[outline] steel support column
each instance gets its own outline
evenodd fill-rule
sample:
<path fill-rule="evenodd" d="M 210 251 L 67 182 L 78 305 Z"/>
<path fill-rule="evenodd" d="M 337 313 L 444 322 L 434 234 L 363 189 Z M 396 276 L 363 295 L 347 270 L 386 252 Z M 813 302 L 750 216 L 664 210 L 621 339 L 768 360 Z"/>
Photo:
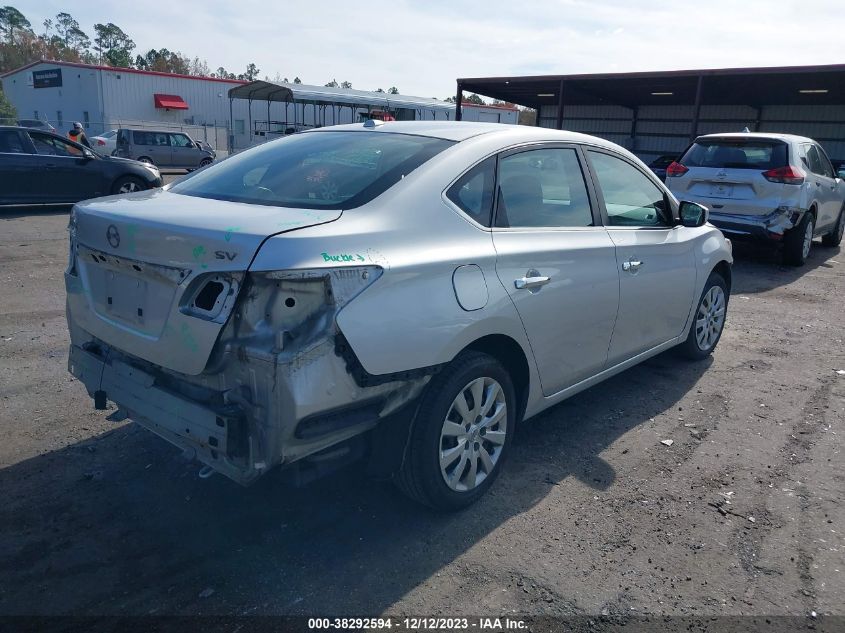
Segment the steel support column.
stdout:
<path fill-rule="evenodd" d="M 565 80 L 561 79 L 559 89 L 558 109 L 555 129 L 562 130 L 563 122 L 564 94 L 564 81 Z M 538 115 L 539 117 L 539 110 Z"/>
<path fill-rule="evenodd" d="M 462 101 L 463 89 L 462 84 L 458 81 L 455 102 L 456 107 L 455 112 L 455 121 L 462 121 Z"/>
<path fill-rule="evenodd" d="M 631 139 L 631 145 L 630 150 L 632 153 L 636 153 L 636 139 L 638 119 L 638 114 L 639 106 L 632 107 L 632 121 L 630 133 Z"/>
<path fill-rule="evenodd" d="M 698 129 L 700 114 L 703 86 L 703 76 L 699 75 L 697 79 L 693 116 L 691 127 L 691 133 L 689 139 L 691 144 L 698 135 Z"/>

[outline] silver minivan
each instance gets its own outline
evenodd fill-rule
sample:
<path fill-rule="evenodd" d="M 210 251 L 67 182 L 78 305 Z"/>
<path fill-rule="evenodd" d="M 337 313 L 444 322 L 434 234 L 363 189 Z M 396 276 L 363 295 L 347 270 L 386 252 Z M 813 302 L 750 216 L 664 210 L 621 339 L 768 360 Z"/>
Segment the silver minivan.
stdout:
<path fill-rule="evenodd" d="M 183 132 L 162 131 L 143 129 L 122 128 L 118 130 L 116 145 L 115 156 L 137 160 L 160 167 L 173 168 L 195 169 L 207 166 L 213 162 L 214 158 L 213 152 L 199 147 L 196 142 Z"/>
<path fill-rule="evenodd" d="M 731 238 L 760 240 L 772 244 L 783 244 L 783 255 L 787 264 L 802 266 L 809 255 L 813 239 L 821 236 L 824 246 L 836 246 L 841 242 L 845 225 L 845 187 L 823 148 L 813 139 L 787 134 L 763 133 L 725 133 L 699 136 L 680 158 L 666 169 L 666 184 L 678 198 L 693 201 L 709 208 L 709 221 Z"/>

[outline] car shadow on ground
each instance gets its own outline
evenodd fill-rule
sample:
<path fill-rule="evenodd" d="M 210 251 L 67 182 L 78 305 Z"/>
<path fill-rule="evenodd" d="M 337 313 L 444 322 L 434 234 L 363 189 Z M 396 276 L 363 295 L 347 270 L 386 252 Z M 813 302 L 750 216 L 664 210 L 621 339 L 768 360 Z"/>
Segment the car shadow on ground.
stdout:
<path fill-rule="evenodd" d="M 0 220 L 9 220 L 32 217 L 33 216 L 51 216 L 68 215 L 73 205 L 60 205 L 62 206 L 38 207 L 12 207 L 0 208 Z"/>
<path fill-rule="evenodd" d="M 814 240 L 808 260 L 803 266 L 797 267 L 784 264 L 780 249 L 767 244 L 751 242 L 732 241 L 734 258 L 732 295 L 751 294 L 768 291 L 789 284 L 819 268 L 830 268 L 836 265 L 827 262 L 831 259 L 838 260 L 842 246 L 833 248 L 822 246 L 819 240 Z"/>
<path fill-rule="evenodd" d="M 377 614 L 386 611 L 513 517 L 533 508 L 569 477 L 583 481 L 585 498 L 611 488 L 619 478 L 629 477 L 601 455 L 624 434 L 673 407 L 695 385 L 712 361 L 689 363 L 670 351 L 631 369 L 547 411 L 520 427 L 502 477 L 479 503 L 456 514 L 436 514 L 405 499 L 389 483 L 369 481 L 357 465 L 304 488 L 289 488 L 273 473 L 246 490 L 218 475 L 206 480 L 197 479 L 198 463 L 187 464 L 172 447 L 135 425 L 123 424 L 114 430 L 54 452 L 27 459 L 0 471 L 0 570 L 0 614 L 144 615 L 149 614 Z M 668 467 L 677 460 L 677 453 L 666 457 Z"/>

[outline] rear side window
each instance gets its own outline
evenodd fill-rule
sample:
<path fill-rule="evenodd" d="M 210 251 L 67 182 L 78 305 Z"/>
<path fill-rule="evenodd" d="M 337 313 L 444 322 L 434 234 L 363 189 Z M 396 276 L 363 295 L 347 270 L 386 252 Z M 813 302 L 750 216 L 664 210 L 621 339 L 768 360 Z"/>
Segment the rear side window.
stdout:
<path fill-rule="evenodd" d="M 133 131 L 133 141 L 135 145 L 154 146 L 169 146 L 170 144 L 169 135 L 165 133 L 145 131 Z"/>
<path fill-rule="evenodd" d="M 503 157 L 499 160 L 498 193 L 496 227 L 585 227 L 593 224 L 590 202 L 579 161 L 574 149 L 564 148 L 545 148 L 525 151 Z"/>
<path fill-rule="evenodd" d="M 0 131 L 0 153 L 30 153 L 29 150 L 25 149 L 21 136 L 17 131 L 9 130 Z"/>
<path fill-rule="evenodd" d="M 447 197 L 475 221 L 487 227 L 491 226 L 491 221 L 494 191 L 495 173 L 495 158 L 489 158 L 472 168 L 457 181 L 447 192 Z"/>
<path fill-rule="evenodd" d="M 191 196 L 275 206 L 315 209 L 351 209 L 367 203 L 384 192 L 431 158 L 451 146 L 455 142 L 437 138 L 379 132 L 343 132 L 321 131 L 294 135 L 270 142 L 238 154 L 173 186 L 171 192 Z"/>
<path fill-rule="evenodd" d="M 734 139 L 705 139 L 696 141 L 683 156 L 680 162 L 687 167 L 698 167 L 767 170 L 788 165 L 787 145 L 776 141 Z"/>

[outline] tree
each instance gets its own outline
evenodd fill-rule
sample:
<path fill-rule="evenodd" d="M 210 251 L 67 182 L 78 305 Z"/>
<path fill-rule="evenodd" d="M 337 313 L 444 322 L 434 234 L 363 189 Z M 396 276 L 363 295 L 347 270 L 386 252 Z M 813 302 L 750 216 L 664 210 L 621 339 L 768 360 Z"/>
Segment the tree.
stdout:
<path fill-rule="evenodd" d="M 328 83 L 325 84 L 325 87 L 332 87 L 336 88 L 340 86 L 336 80 L 337 79 L 334 79 Z"/>
<path fill-rule="evenodd" d="M 385 92 L 382 88 L 378 88 L 374 91 L 377 93 L 385 93 Z"/>
<path fill-rule="evenodd" d="M 294 78 L 293 83 L 296 84 L 302 84 L 302 82 L 301 80 L 298 76 Z"/>
<path fill-rule="evenodd" d="M 485 105 L 485 102 L 476 94 L 474 93 L 464 98 L 464 101 L 468 103 L 480 105 Z"/>
<path fill-rule="evenodd" d="M 389 95 L 390 94 L 395 95 L 399 94 L 399 90 L 395 87 L 396 86 L 392 87 L 387 91 Z"/>
<path fill-rule="evenodd" d="M 105 62 L 111 66 L 128 68 L 132 66 L 131 52 L 135 47 L 135 43 L 119 27 L 112 23 L 104 24 L 99 23 L 94 25 L 96 35 L 94 39 L 94 48 L 98 52 L 101 63 Z"/>
<path fill-rule="evenodd" d="M 340 86 L 341 88 L 348 89 L 352 89 L 352 85 L 351 82 L 347 81 L 343 81 Z"/>
<path fill-rule="evenodd" d="M 27 18 L 16 8 L 8 5 L 0 8 L 0 31 L 5 34 L 9 44 L 14 44 L 16 32 L 31 32 L 31 24 Z"/>
<path fill-rule="evenodd" d="M 62 12 L 56 15 L 54 24 L 56 32 L 66 48 L 75 51 L 80 54 L 90 47 L 90 39 L 87 34 L 80 29 L 79 24 L 70 14 Z"/>
<path fill-rule="evenodd" d="M 12 124 L 17 118 L 17 112 L 15 108 L 7 98 L 0 88 L 0 124 Z"/>
<path fill-rule="evenodd" d="M 195 76 L 201 76 L 206 77 L 210 75 L 210 71 L 206 60 L 201 60 L 196 56 L 190 64 L 189 74 Z"/>
<path fill-rule="evenodd" d="M 243 78 L 249 81 L 253 81 L 257 79 L 260 71 L 254 63 L 250 63 L 247 67 L 246 71 L 243 76 Z"/>
<path fill-rule="evenodd" d="M 536 124 L 537 111 L 533 109 L 529 108 L 519 108 L 518 123 L 521 125 L 535 126 Z"/>

